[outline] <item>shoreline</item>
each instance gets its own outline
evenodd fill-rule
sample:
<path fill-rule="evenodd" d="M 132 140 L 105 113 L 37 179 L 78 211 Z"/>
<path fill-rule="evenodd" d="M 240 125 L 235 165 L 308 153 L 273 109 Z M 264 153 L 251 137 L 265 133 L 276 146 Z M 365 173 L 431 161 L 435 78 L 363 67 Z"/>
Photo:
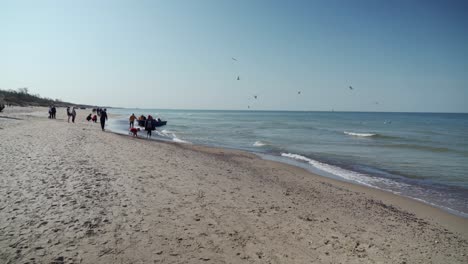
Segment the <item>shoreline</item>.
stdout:
<path fill-rule="evenodd" d="M 263 161 L 270 163 L 272 167 L 286 167 L 290 170 L 300 171 L 300 174 L 307 174 L 311 177 L 315 177 L 327 183 L 371 196 L 375 199 L 380 200 L 385 203 L 389 203 L 406 211 L 414 213 L 421 216 L 430 218 L 439 221 L 444 224 L 446 228 L 452 228 L 457 232 L 462 233 L 468 237 L 468 218 L 449 212 L 435 205 L 409 197 L 397 194 L 390 191 L 373 187 L 367 186 L 349 181 L 327 177 L 313 172 L 305 168 L 301 167 L 285 162 L 267 159 L 262 157 L 262 153 L 256 153 L 238 149 L 213 146 L 202 145 L 191 143 L 184 143 L 138 137 L 137 139 L 151 142 L 155 141 L 156 143 L 173 145 L 183 149 L 188 149 L 211 154 L 221 152 L 225 154 L 238 155 L 244 155 L 248 156 L 253 155 L 257 158 Z M 113 134 L 124 137 L 129 137 L 133 139 L 131 135 L 127 135 L 113 131 L 109 131 Z"/>
<path fill-rule="evenodd" d="M 157 138 L 147 139 L 148 140 L 154 140 L 159 142 L 187 144 L 192 145 L 211 148 L 215 148 L 231 150 L 244 152 L 256 155 L 262 159 L 273 161 L 301 168 L 307 171 L 313 175 L 331 179 L 339 182 L 343 182 L 385 192 L 397 196 L 409 199 L 432 207 L 443 211 L 448 214 L 463 218 L 468 220 L 468 214 L 442 205 L 439 205 L 428 200 L 399 193 L 395 190 L 382 188 L 375 185 L 362 183 L 348 179 L 339 175 L 334 174 L 295 159 L 283 157 L 283 156 L 279 154 L 269 153 L 233 147 L 228 147 L 205 144 L 199 144 L 182 140 L 183 141 L 179 141 L 162 138 Z M 112 127 L 110 131 L 117 134 L 130 136 L 121 131 L 120 131 L 117 124 L 114 125 L 115 131 Z M 115 115 L 115 120 L 119 120 L 118 118 L 126 119 L 127 116 Z M 138 137 L 142 139 L 146 139 L 143 135 Z M 145 133 L 143 129 L 141 133 Z"/>
<path fill-rule="evenodd" d="M 2 137 L 0 147 L 9 154 L 0 156 L 0 163 L 6 165 L 1 172 L 0 198 L 0 217 L 7 220 L 0 224 L 0 258 L 4 263 L 57 261 L 91 263 L 139 262 L 144 263 L 250 263 L 254 262 L 267 263 L 363 263 L 466 263 L 468 247 L 468 220 L 423 203 L 383 191 L 320 176 L 298 167 L 264 159 L 246 151 L 143 139 L 111 132 L 101 132 L 98 124 L 86 123 L 83 112 L 78 112 L 77 124 L 66 123 L 62 111 L 58 112 L 58 120 L 48 120 L 41 107 L 19 113 L 12 111 L 1 114 L 23 119 L 0 119 Z"/>

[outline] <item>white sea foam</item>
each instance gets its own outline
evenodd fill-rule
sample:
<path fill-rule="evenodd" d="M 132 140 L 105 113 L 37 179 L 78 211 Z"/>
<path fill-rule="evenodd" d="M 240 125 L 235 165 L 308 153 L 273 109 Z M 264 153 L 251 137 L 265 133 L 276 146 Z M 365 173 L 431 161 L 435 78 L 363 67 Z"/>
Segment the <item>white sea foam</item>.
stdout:
<path fill-rule="evenodd" d="M 381 189 L 383 186 L 396 187 L 400 188 L 407 184 L 393 181 L 389 179 L 373 177 L 365 174 L 349 170 L 344 169 L 337 166 L 332 165 L 320 162 L 300 155 L 291 153 L 282 153 L 281 156 L 305 162 L 317 169 L 324 172 L 329 173 L 336 176 L 346 180 L 359 183 L 368 186 Z"/>
<path fill-rule="evenodd" d="M 261 147 L 267 145 L 267 143 L 260 141 L 255 141 L 253 144 L 253 146 L 257 147 Z"/>
<path fill-rule="evenodd" d="M 182 143 L 190 144 L 190 142 L 188 141 L 186 141 L 176 137 L 174 137 L 171 139 L 175 142 Z"/>
<path fill-rule="evenodd" d="M 165 129 L 157 133 L 160 135 L 160 136 L 170 138 L 172 141 L 180 143 L 186 143 L 190 144 L 191 142 L 178 138 L 176 134 L 173 132 Z"/>
<path fill-rule="evenodd" d="M 363 137 L 370 137 L 375 136 L 378 134 L 370 133 L 360 133 L 352 132 L 344 131 L 344 134 L 352 136 Z"/>

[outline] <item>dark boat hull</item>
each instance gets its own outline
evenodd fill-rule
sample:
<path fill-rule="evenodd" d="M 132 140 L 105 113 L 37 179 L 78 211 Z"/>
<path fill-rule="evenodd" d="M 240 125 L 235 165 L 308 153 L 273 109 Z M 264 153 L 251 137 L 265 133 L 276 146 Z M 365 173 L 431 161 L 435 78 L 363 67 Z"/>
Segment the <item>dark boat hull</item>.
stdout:
<path fill-rule="evenodd" d="M 155 121 L 157 122 L 153 122 L 153 125 L 152 130 L 153 130 L 157 127 L 163 126 L 167 124 L 167 121 Z M 143 120 L 138 120 L 138 126 L 145 127 L 145 122 L 147 121 Z"/>

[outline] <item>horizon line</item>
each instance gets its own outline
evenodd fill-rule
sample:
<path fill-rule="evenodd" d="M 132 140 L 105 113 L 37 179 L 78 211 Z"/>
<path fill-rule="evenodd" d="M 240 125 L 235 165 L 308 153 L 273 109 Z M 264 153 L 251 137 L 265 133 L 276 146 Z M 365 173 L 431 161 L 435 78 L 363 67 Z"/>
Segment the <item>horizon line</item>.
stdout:
<path fill-rule="evenodd" d="M 331 112 L 329 113 L 335 112 L 358 113 L 408 113 L 431 114 L 468 114 L 468 112 L 433 112 L 413 111 L 407 112 L 409 111 L 370 111 L 348 110 L 286 110 L 278 109 L 280 110 L 264 109 L 253 109 L 255 110 L 249 109 L 201 109 L 179 108 L 139 108 L 123 107 L 107 106 L 107 108 L 116 109 L 131 109 L 154 110 L 171 110 L 194 111 L 232 111 L 255 112 Z"/>

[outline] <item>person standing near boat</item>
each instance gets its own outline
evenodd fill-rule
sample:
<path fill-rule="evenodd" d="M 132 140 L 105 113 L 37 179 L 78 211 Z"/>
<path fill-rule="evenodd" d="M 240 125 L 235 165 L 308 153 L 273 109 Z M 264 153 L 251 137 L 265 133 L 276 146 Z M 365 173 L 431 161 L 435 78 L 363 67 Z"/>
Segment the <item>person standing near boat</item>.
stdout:
<path fill-rule="evenodd" d="M 102 109 L 100 116 L 100 120 L 102 131 L 104 131 L 105 123 L 108 118 L 107 115 L 106 109 L 104 109 L 103 111 Z"/>
<path fill-rule="evenodd" d="M 133 128 L 134 126 L 134 122 L 136 118 L 136 117 L 133 112 L 132 114 L 129 118 L 130 128 Z"/>
<path fill-rule="evenodd" d="M 147 132 L 147 137 L 151 138 L 152 135 L 153 125 L 154 120 L 150 114 L 146 120 L 145 125 L 145 129 Z"/>

